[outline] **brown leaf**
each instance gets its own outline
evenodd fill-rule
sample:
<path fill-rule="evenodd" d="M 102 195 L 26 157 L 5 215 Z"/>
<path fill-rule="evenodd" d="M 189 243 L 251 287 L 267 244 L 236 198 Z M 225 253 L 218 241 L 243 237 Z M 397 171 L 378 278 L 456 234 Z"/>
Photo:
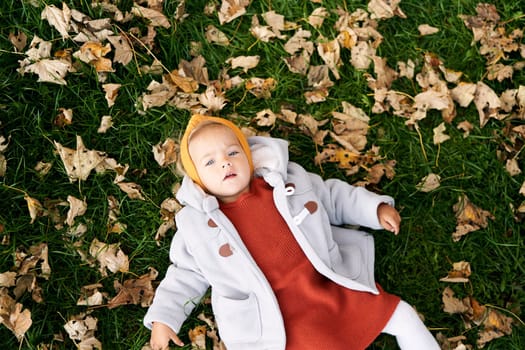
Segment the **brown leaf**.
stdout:
<path fill-rule="evenodd" d="M 81 314 L 72 316 L 69 320 L 64 326 L 64 328 L 68 334 L 69 338 L 75 341 L 76 347 L 80 350 L 90 350 L 97 349 L 102 350 L 102 344 L 95 338 L 95 334 L 97 327 L 98 320 L 92 316 L 81 313 Z"/>
<path fill-rule="evenodd" d="M 250 69 L 255 68 L 258 64 L 260 60 L 260 56 L 256 55 L 257 56 L 239 56 L 231 58 L 229 58 L 226 62 L 226 63 L 231 64 L 232 69 L 238 68 L 242 68 L 245 73 Z"/>
<path fill-rule="evenodd" d="M 67 84 L 64 79 L 67 73 L 71 67 L 70 63 L 60 60 L 44 58 L 34 63 L 24 67 L 23 72 L 34 73 L 38 75 L 38 82 L 48 82 L 63 85 Z"/>
<path fill-rule="evenodd" d="M 77 148 L 76 150 L 64 147 L 59 143 L 55 141 L 54 144 L 61 158 L 69 178 L 70 182 L 74 182 L 76 180 L 80 180 L 85 181 L 88 177 L 92 170 L 105 161 L 106 154 L 102 152 L 94 150 L 88 150 L 84 145 L 81 137 L 77 135 Z"/>
<path fill-rule="evenodd" d="M 149 20 L 151 26 L 155 27 L 159 26 L 167 29 L 171 27 L 171 25 L 169 21 L 165 15 L 157 9 L 143 7 L 134 2 L 131 12 L 134 16 L 145 18 Z"/>
<path fill-rule="evenodd" d="M 99 270 L 103 276 L 107 276 L 107 270 L 113 273 L 120 272 L 128 272 L 129 268 L 129 262 L 128 258 L 120 248 L 118 244 L 109 244 L 102 242 L 95 238 L 90 245 L 89 252 L 92 257 L 96 258 L 100 265 Z"/>
<path fill-rule="evenodd" d="M 445 134 L 446 128 L 445 124 L 443 121 L 439 126 L 433 129 L 434 134 L 433 139 L 434 144 L 437 145 L 442 143 L 450 139 L 450 136 Z"/>
<path fill-rule="evenodd" d="M 418 30 L 421 36 L 431 35 L 436 33 L 439 32 L 439 29 L 435 27 L 433 27 L 427 24 L 423 24 L 418 26 Z"/>
<path fill-rule="evenodd" d="M 277 82 L 275 79 L 271 78 L 262 79 L 262 78 L 253 77 L 245 82 L 245 88 L 252 94 L 258 98 L 267 99 L 271 97 L 271 92 L 276 88 Z"/>
<path fill-rule="evenodd" d="M 501 119 L 498 113 L 501 106 L 501 102 L 499 98 L 495 92 L 487 85 L 480 81 L 477 85 L 474 101 L 479 114 L 480 126 L 484 127 L 490 118 Z"/>
<path fill-rule="evenodd" d="M 133 50 L 132 48 L 124 36 L 120 35 L 115 36 L 108 36 L 108 40 L 113 46 L 115 50 L 113 61 L 121 64 L 125 66 L 133 59 Z"/>
<path fill-rule="evenodd" d="M 329 14 L 326 8 L 322 7 L 317 7 L 319 8 L 315 8 L 308 18 L 308 23 L 317 29 L 321 27 L 325 19 Z"/>
<path fill-rule="evenodd" d="M 108 104 L 108 108 L 113 106 L 118 95 L 118 92 L 121 86 L 121 84 L 108 83 L 109 84 L 103 84 L 102 87 L 105 92 L 105 97 Z"/>
<path fill-rule="evenodd" d="M 440 279 L 440 281 L 444 282 L 461 283 L 469 283 L 469 278 L 471 274 L 471 270 L 470 263 L 465 261 L 461 261 L 453 263 L 453 267 L 451 271 L 449 271 L 447 276 Z"/>
<path fill-rule="evenodd" d="M 212 25 L 208 25 L 206 29 L 205 36 L 206 38 L 209 43 L 213 43 L 224 46 L 228 46 L 230 44 L 229 40 L 225 34 L 216 27 Z"/>
<path fill-rule="evenodd" d="M 70 38 L 68 32 L 70 28 L 71 11 L 67 5 L 63 1 L 62 6 L 62 11 L 53 5 L 47 5 L 44 9 L 41 14 L 41 19 L 48 20 L 49 24 L 56 28 L 64 39 Z"/>
<path fill-rule="evenodd" d="M 122 285 L 118 280 L 114 280 L 114 287 L 118 294 L 108 302 L 108 308 L 112 309 L 119 306 L 132 304 L 137 305 L 139 304 L 143 307 L 148 307 L 152 302 L 154 295 L 154 291 L 152 281 L 156 279 L 159 273 L 154 268 L 150 268 L 148 273 L 141 276 L 137 279 L 131 279 L 125 280 Z"/>
<path fill-rule="evenodd" d="M 9 40 L 13 45 L 15 48 L 17 52 L 22 52 L 25 47 L 27 43 L 27 35 L 23 32 L 19 32 L 15 34 L 11 32 L 9 34 Z"/>
<path fill-rule="evenodd" d="M 24 194 L 24 200 L 25 198 L 28 207 L 31 219 L 30 224 L 33 224 L 37 217 L 39 217 L 45 215 L 45 212 L 43 208 L 41 203 L 36 199 L 31 197 L 26 194 L 25 196 Z"/>
<path fill-rule="evenodd" d="M 162 144 L 160 142 L 152 147 L 152 151 L 154 155 L 154 157 L 157 162 L 161 167 L 165 167 L 169 165 L 177 163 L 177 154 L 179 146 L 175 140 L 171 138 L 167 138 Z"/>
<path fill-rule="evenodd" d="M 127 194 L 129 198 L 134 199 L 145 200 L 145 199 L 142 193 L 142 189 L 140 185 L 133 182 L 118 182 L 117 184 L 120 188 L 123 191 Z"/>
<path fill-rule="evenodd" d="M 221 25 L 230 22 L 246 13 L 246 7 L 250 4 L 250 0 L 222 0 L 221 6 L 218 14 L 219 20 Z"/>
<path fill-rule="evenodd" d="M 441 178 L 438 174 L 430 173 L 424 177 L 423 178 L 416 186 L 416 190 L 423 192 L 430 192 L 439 187 Z"/>
<path fill-rule="evenodd" d="M 65 222 L 70 227 L 74 225 L 74 221 L 75 217 L 79 216 L 84 215 L 87 209 L 87 204 L 85 200 L 81 200 L 74 197 L 70 195 L 68 195 L 67 200 L 70 206 L 70 208 L 67 214 L 67 218 Z"/>
<path fill-rule="evenodd" d="M 457 221 L 456 232 L 452 234 L 454 241 L 458 241 L 462 236 L 470 232 L 478 230 L 478 229 L 487 227 L 488 223 L 488 218 L 494 219 L 494 216 L 489 212 L 477 207 L 470 201 L 466 195 L 459 196 L 459 198 L 457 203 L 453 206 Z"/>
<path fill-rule="evenodd" d="M 402 18 L 406 18 L 406 16 L 403 12 L 398 6 L 401 0 L 370 0 L 368 4 L 368 10 L 371 14 L 371 18 L 383 19 L 387 19 L 397 15 Z"/>
<path fill-rule="evenodd" d="M 483 323 L 483 329 L 478 335 L 477 346 L 482 349 L 486 344 L 494 339 L 501 337 L 505 335 L 510 335 L 512 332 L 512 327 L 513 319 L 509 317 L 504 315 L 498 311 L 494 309 L 489 309 L 488 315 L 485 319 Z"/>
<path fill-rule="evenodd" d="M 15 335 L 20 343 L 23 339 L 25 334 L 32 324 L 31 313 L 28 309 L 23 310 L 23 305 L 17 302 L 9 296 L 6 288 L 0 288 L 0 324 L 2 324 Z"/>
<path fill-rule="evenodd" d="M 452 314 L 461 314 L 469 312 L 471 310 L 470 305 L 466 304 L 464 299 L 463 301 L 455 297 L 455 293 L 450 287 L 446 287 L 443 292 L 442 297 L 443 307 L 443 311 Z"/>
<path fill-rule="evenodd" d="M 99 283 L 83 286 L 82 285 L 80 292 L 81 296 L 77 301 L 76 305 L 83 306 L 94 306 L 103 304 L 105 298 L 107 298 L 107 293 L 103 293 L 98 290 L 99 288 L 103 288 L 103 285 Z"/>

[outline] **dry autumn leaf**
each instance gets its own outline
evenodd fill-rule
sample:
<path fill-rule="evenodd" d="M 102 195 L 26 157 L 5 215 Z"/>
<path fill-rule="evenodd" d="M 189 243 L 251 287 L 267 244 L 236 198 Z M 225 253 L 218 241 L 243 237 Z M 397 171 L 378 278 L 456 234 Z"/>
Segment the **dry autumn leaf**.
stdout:
<path fill-rule="evenodd" d="M 95 349 L 102 350 L 102 345 L 100 341 L 96 339 L 95 334 L 97 327 L 98 320 L 92 316 L 82 313 L 78 315 L 71 316 L 68 322 L 64 325 L 64 329 L 65 329 L 69 337 L 75 342 L 76 346 L 79 350 L 91 350 Z"/>
<path fill-rule="evenodd" d="M 81 296 L 77 301 L 76 305 L 83 306 L 93 306 L 102 305 L 107 297 L 107 293 L 103 293 L 98 290 L 99 288 L 103 288 L 103 285 L 99 283 L 83 286 L 82 285 L 80 292 Z"/>
<path fill-rule="evenodd" d="M 251 0 L 222 0 L 221 6 L 218 15 L 219 20 L 221 25 L 230 22 L 246 13 L 246 7 L 250 4 Z"/>
<path fill-rule="evenodd" d="M 421 35 L 423 36 L 435 34 L 435 33 L 439 32 L 439 29 L 435 27 L 431 26 L 427 24 L 423 24 L 418 26 L 418 30 L 420 34 Z"/>
<path fill-rule="evenodd" d="M 167 29 L 171 27 L 171 25 L 169 21 L 165 15 L 157 9 L 143 7 L 134 2 L 131 13 L 138 17 L 142 17 L 147 19 L 150 21 L 150 25 L 154 27 L 158 26 L 163 27 Z"/>
<path fill-rule="evenodd" d="M 104 162 L 106 155 L 104 152 L 94 150 L 90 150 L 85 147 L 83 142 L 81 136 L 77 136 L 77 150 L 64 147 L 58 142 L 54 141 L 55 147 L 61 158 L 70 181 L 71 182 L 78 180 L 85 181 L 88 177 L 92 170 L 96 168 Z"/>
<path fill-rule="evenodd" d="M 70 195 L 68 195 L 67 200 L 70 206 L 65 223 L 70 227 L 74 225 L 74 220 L 77 216 L 81 216 L 84 215 L 87 209 L 87 204 L 85 200 L 81 200 L 74 197 Z"/>
<path fill-rule="evenodd" d="M 172 138 L 168 138 L 161 144 L 160 142 L 152 147 L 152 151 L 154 156 L 154 158 L 161 167 L 165 167 L 177 162 L 177 154 L 179 146 L 177 142 Z"/>
<path fill-rule="evenodd" d="M 53 5 L 47 5 L 44 9 L 41 14 L 41 19 L 47 20 L 61 35 L 63 39 L 69 38 L 69 34 L 71 15 L 71 11 L 64 1 L 62 4 L 62 11 Z"/>
<path fill-rule="evenodd" d="M 112 117 L 107 115 L 106 116 L 102 116 L 100 125 L 98 129 L 97 128 L 97 133 L 106 133 L 113 125 Z"/>
<path fill-rule="evenodd" d="M 434 190 L 435 189 L 439 188 L 440 184 L 441 178 L 438 174 L 430 173 L 424 177 L 423 178 L 416 186 L 416 190 L 423 192 L 430 192 Z"/>
<path fill-rule="evenodd" d="M 95 238 L 92 242 L 89 249 L 89 254 L 96 259 L 99 263 L 99 270 L 104 277 L 108 275 L 107 270 L 113 273 L 122 272 L 129 272 L 129 262 L 128 258 L 124 253 L 119 247 L 119 244 L 109 244 L 102 242 Z"/>
<path fill-rule="evenodd" d="M 20 343 L 23 339 L 25 334 L 32 324 L 31 313 L 29 309 L 23 309 L 23 305 L 17 302 L 8 295 L 8 290 L 5 288 L 0 288 L 0 324 L 2 324 L 15 335 Z"/>
<path fill-rule="evenodd" d="M 159 273 L 155 269 L 150 267 L 148 273 L 143 275 L 136 279 L 131 279 L 125 280 L 122 285 L 118 280 L 114 280 L 114 287 L 118 294 L 115 297 L 108 301 L 108 308 L 112 309 L 119 306 L 126 305 L 140 305 L 143 307 L 148 307 L 152 302 L 154 295 L 154 291 L 152 283 L 157 277 Z"/>
<path fill-rule="evenodd" d="M 461 261 L 453 263 L 453 267 L 451 271 L 449 271 L 447 276 L 440 279 L 440 281 L 444 282 L 461 283 L 469 283 L 469 278 L 471 274 L 471 270 L 470 263 L 465 261 Z"/>
<path fill-rule="evenodd" d="M 117 182 L 117 184 L 120 188 L 123 191 L 127 194 L 129 198 L 134 199 L 145 200 L 145 199 L 142 193 L 142 188 L 140 185 L 133 182 Z"/>
<path fill-rule="evenodd" d="M 471 232 L 478 230 L 478 229 L 487 227 L 489 218 L 494 220 L 494 217 L 491 213 L 476 206 L 470 201 L 466 195 L 459 196 L 459 198 L 457 203 L 453 206 L 457 221 L 456 231 L 452 235 L 453 241 L 459 241 L 461 237 Z"/>

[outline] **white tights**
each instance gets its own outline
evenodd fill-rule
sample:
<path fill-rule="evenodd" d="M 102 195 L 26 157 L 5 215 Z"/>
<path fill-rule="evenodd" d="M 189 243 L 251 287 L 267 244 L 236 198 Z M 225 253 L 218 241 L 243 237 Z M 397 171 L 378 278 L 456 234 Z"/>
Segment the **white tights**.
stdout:
<path fill-rule="evenodd" d="M 401 350 L 440 350 L 440 347 L 435 339 L 419 317 L 416 311 L 407 303 L 401 300 L 382 332 L 395 336 L 398 344 Z"/>

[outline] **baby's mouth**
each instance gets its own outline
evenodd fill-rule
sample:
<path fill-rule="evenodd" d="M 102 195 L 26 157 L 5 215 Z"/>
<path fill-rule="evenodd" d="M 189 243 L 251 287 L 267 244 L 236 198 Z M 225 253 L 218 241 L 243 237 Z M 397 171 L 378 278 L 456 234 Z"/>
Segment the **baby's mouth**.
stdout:
<path fill-rule="evenodd" d="M 227 180 L 232 178 L 236 176 L 238 176 L 234 173 L 227 173 L 223 180 Z"/>

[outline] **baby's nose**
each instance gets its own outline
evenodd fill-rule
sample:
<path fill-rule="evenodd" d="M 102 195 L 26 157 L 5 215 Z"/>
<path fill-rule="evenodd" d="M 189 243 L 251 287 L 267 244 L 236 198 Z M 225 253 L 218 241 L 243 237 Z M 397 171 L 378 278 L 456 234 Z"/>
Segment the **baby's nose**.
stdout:
<path fill-rule="evenodd" d="M 231 162 L 227 161 L 225 162 L 224 162 L 222 166 L 223 168 L 230 167 L 231 167 L 232 163 L 231 165 Z"/>

